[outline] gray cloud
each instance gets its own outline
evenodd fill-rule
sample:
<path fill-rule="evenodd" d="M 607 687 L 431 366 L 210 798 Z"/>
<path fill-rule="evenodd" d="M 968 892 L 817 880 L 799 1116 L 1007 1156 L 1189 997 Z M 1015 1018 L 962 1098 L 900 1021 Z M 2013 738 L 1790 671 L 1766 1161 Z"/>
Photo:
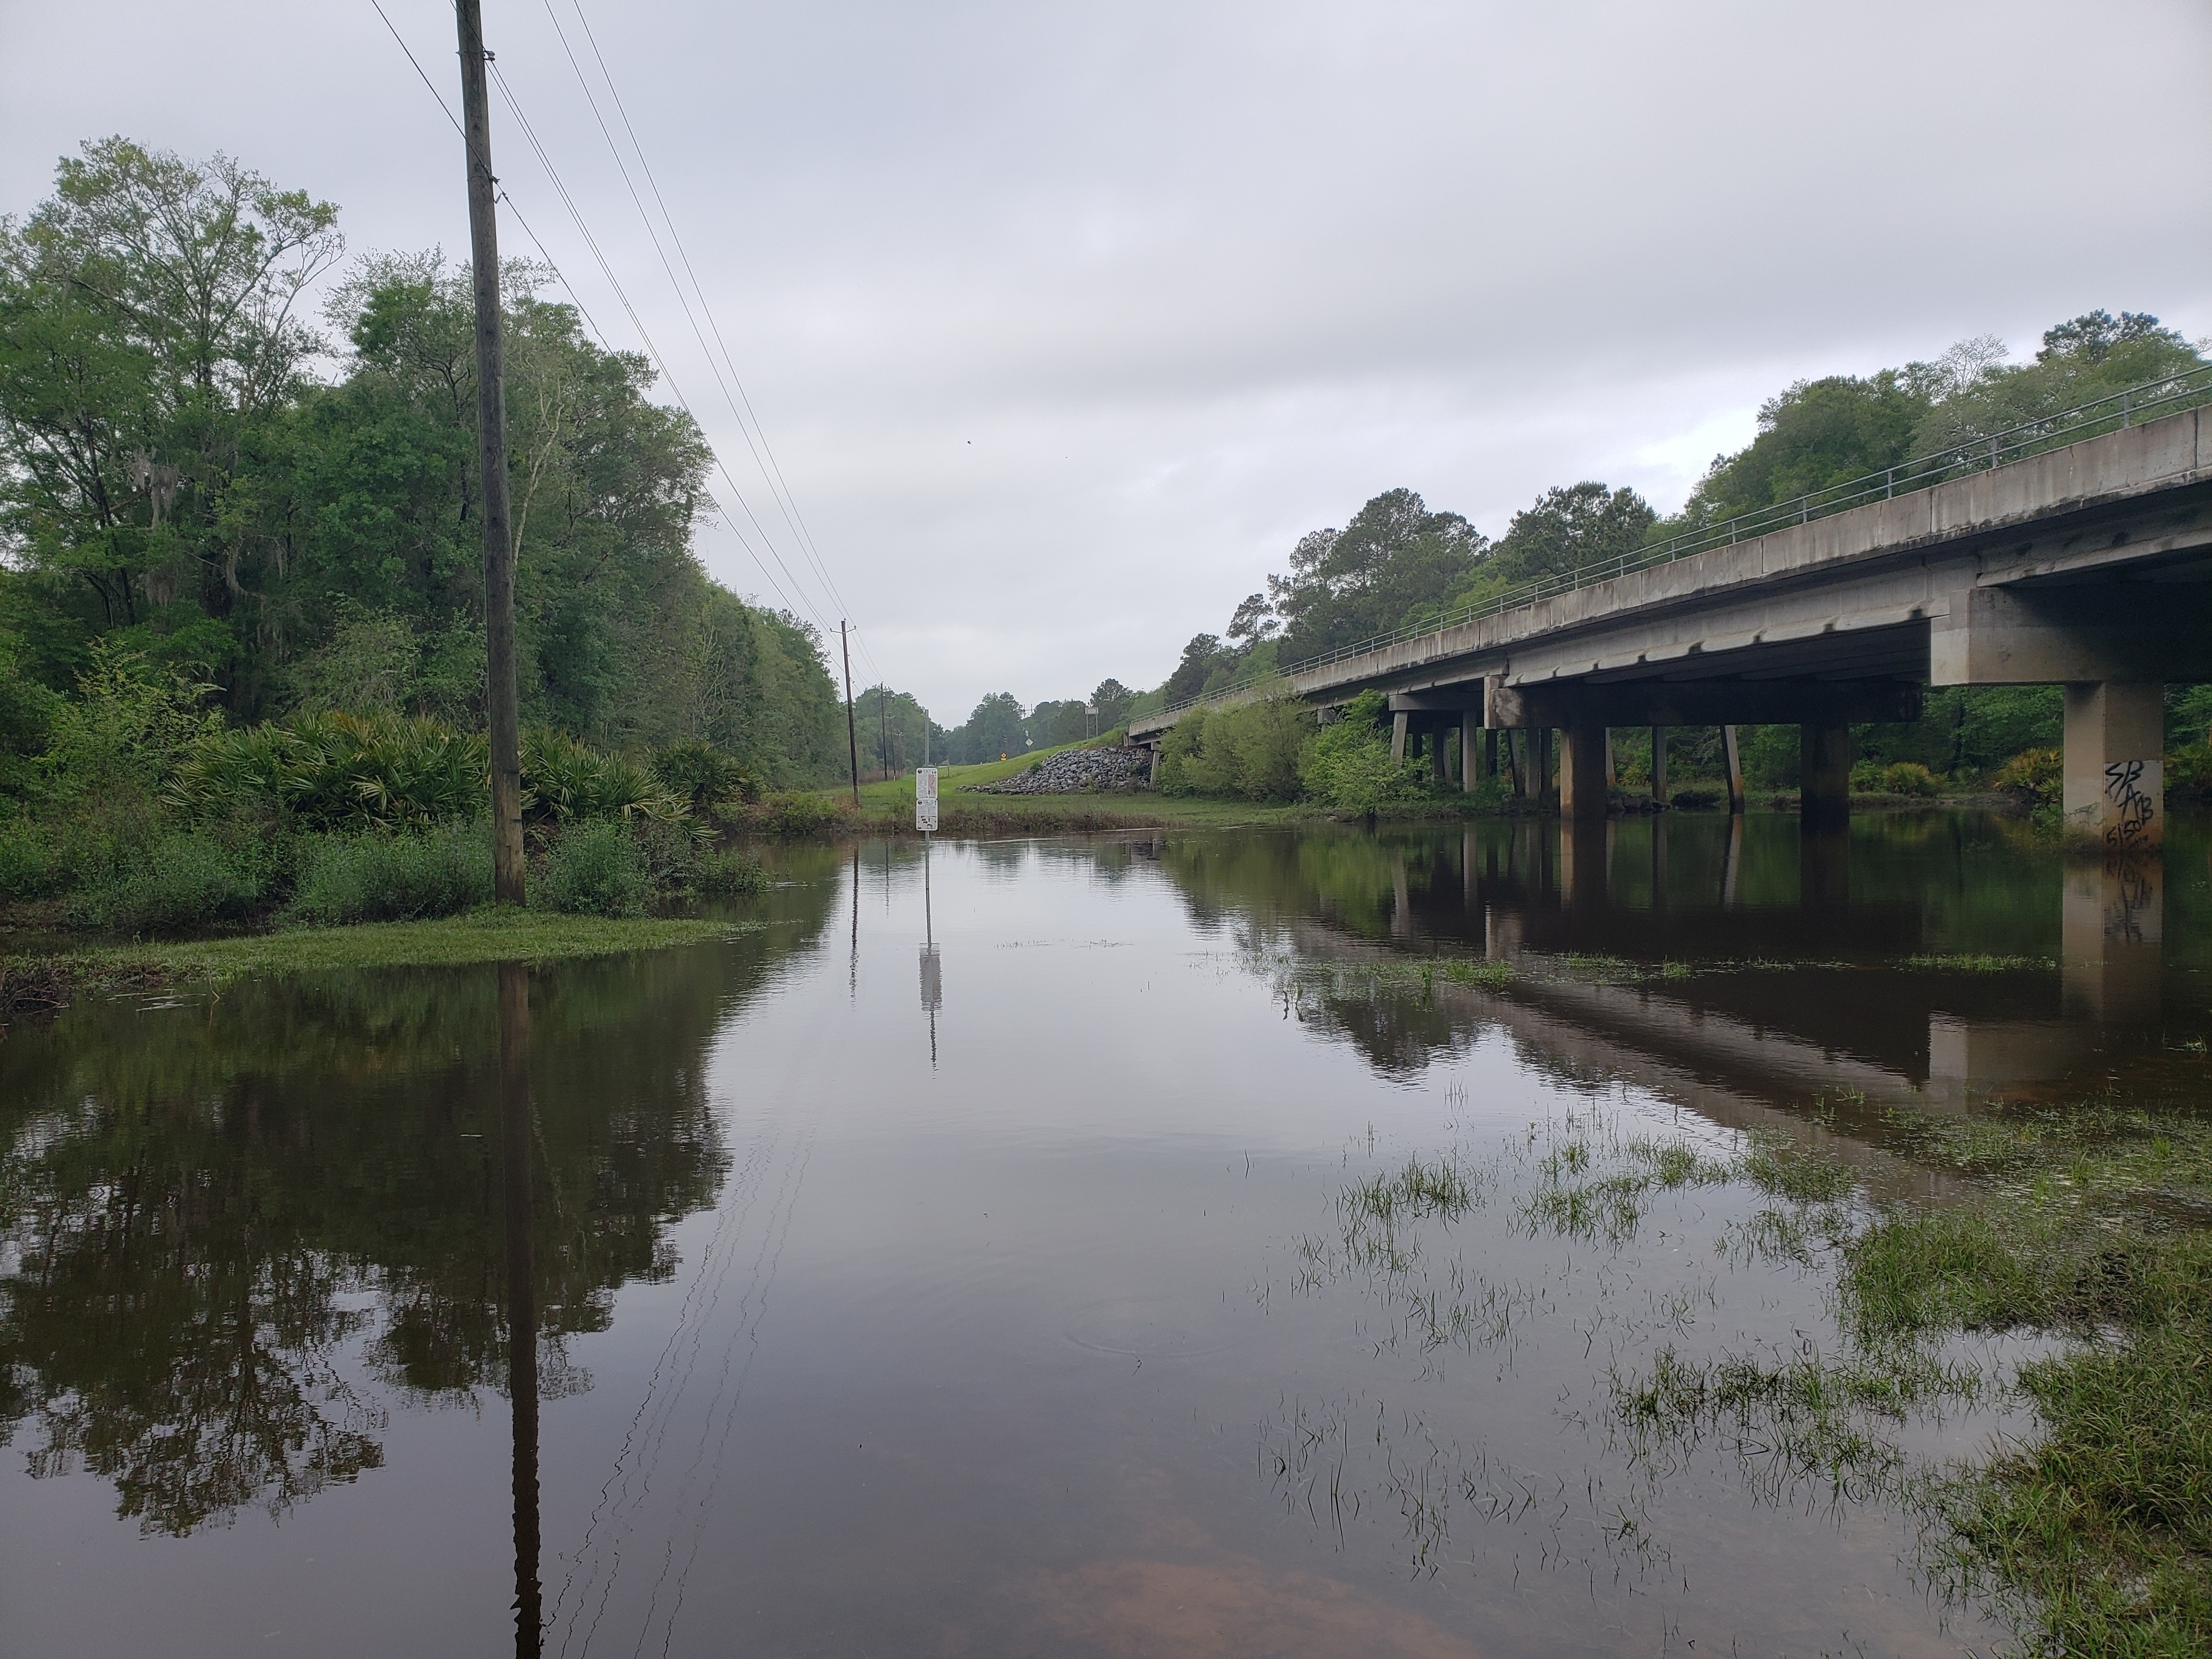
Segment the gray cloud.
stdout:
<path fill-rule="evenodd" d="M 1957 337 L 1995 331 L 2024 351 L 2049 322 L 2095 306 L 2152 309 L 2193 335 L 2212 331 L 2212 106 L 2202 94 L 2212 17 L 2197 0 L 2126 0 L 2090 12 L 2060 3 L 1681 4 L 740 5 L 583 3 L 812 531 L 865 631 L 870 665 L 952 720 L 991 689 L 1031 699 L 1163 676 L 1190 632 L 1215 628 L 1305 529 L 1342 521 L 1372 492 L 1404 483 L 1493 530 L 1545 485 L 1598 476 L 1675 504 L 1715 450 L 1745 441 L 1759 400 L 1796 377 L 1932 356 Z M 196 154 L 220 149 L 339 204 L 355 249 L 466 246 L 457 139 L 368 5 L 7 4 L 1 6 L 0 203 L 20 211 L 46 193 L 54 156 L 108 131 Z M 487 32 L 507 74 L 700 416 L 763 520 L 780 529 L 538 0 L 487 0 Z M 502 108 L 494 127 L 501 173 L 610 337 L 635 337 Z M 454 81 L 450 14 L 438 0 L 385 0 L 441 88 Z M 769 589 L 732 536 L 717 529 L 702 544 L 714 572 L 744 592 Z"/>

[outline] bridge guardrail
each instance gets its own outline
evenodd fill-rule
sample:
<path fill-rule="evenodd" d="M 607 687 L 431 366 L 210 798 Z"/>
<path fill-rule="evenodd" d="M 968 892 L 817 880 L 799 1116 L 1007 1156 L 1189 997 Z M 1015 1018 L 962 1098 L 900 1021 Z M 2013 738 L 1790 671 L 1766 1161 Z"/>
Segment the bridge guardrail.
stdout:
<path fill-rule="evenodd" d="M 1273 680 L 1306 672 L 1470 622 L 1504 614 L 1548 598 L 1899 495 L 1909 494 L 2039 453 L 2212 401 L 2212 362 L 1953 446 L 1948 450 L 1801 495 L 1787 502 L 1683 532 L 1666 541 L 1534 580 L 1486 601 L 1257 674 L 1241 677 L 1221 687 L 1163 707 L 1160 716 L 1174 715 Z"/>

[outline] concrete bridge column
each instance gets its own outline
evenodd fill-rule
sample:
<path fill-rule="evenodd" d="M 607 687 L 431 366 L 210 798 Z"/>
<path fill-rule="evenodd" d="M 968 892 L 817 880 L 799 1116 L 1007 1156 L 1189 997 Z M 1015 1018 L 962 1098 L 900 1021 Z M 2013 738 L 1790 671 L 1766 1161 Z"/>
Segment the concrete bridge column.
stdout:
<path fill-rule="evenodd" d="M 1725 724 L 1721 727 L 1728 804 L 1731 814 L 1745 811 L 1747 804 L 1737 727 L 1731 724 Z"/>
<path fill-rule="evenodd" d="M 2064 690 L 2063 810 L 2069 838 L 2095 843 L 2112 853 L 2151 852 L 2162 844 L 2164 811 L 2162 780 L 2163 707 L 2161 685 L 2094 682 L 2067 684 Z"/>
<path fill-rule="evenodd" d="M 1463 793 L 1473 793 L 1478 786 L 1478 732 L 1487 740 L 1484 755 L 1486 772 L 1494 772 L 1495 763 L 1494 735 L 1483 731 L 1481 722 L 1482 717 L 1480 709 L 1470 709 L 1462 712 L 1460 726 L 1460 753 L 1461 781 Z"/>
<path fill-rule="evenodd" d="M 1448 774 L 1446 750 L 1447 732 L 1444 726 L 1431 720 L 1428 725 L 1427 741 L 1431 779 L 1440 781 L 1446 780 Z"/>
<path fill-rule="evenodd" d="M 1826 825 L 1842 822 L 1849 817 L 1850 742 L 1848 725 L 1824 723 L 1801 725 L 1801 820 Z"/>
<path fill-rule="evenodd" d="M 1553 728 L 1539 726 L 1531 729 L 1530 744 L 1534 797 L 1540 804 L 1553 800 Z"/>
<path fill-rule="evenodd" d="M 1399 711 L 1393 714 L 1392 727 L 1391 755 L 1394 764 L 1401 764 L 1406 758 L 1411 718 L 1407 712 Z"/>
<path fill-rule="evenodd" d="M 1601 821 L 1607 814 L 1608 798 L 1607 781 L 1607 728 L 1595 723 L 1579 721 L 1565 728 L 1560 771 L 1560 810 L 1563 817 L 1578 823 Z"/>
<path fill-rule="evenodd" d="M 1667 726 L 1653 726 L 1650 729 L 1651 753 L 1650 773 L 1650 792 L 1654 803 L 1663 805 L 1667 801 Z"/>
<path fill-rule="evenodd" d="M 1495 778 L 1498 773 L 1498 733 L 1495 730 L 1486 729 L 1483 733 L 1483 775 L 1486 779 Z"/>

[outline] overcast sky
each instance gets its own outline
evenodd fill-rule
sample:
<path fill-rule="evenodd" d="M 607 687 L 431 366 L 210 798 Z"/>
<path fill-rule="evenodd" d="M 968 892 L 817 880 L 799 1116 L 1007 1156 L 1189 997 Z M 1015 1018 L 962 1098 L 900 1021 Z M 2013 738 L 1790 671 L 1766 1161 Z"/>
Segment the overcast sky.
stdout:
<path fill-rule="evenodd" d="M 595 70 L 573 0 L 483 0 L 498 64 L 682 390 L 793 574 L 766 565 L 800 613 L 863 628 L 855 678 L 913 690 L 948 725 L 993 690 L 1032 701 L 1085 693 L 1104 676 L 1157 684 L 1194 631 L 1218 629 L 1306 530 L 1341 523 L 1375 492 L 1405 484 L 1492 533 L 1546 486 L 1595 477 L 1675 507 L 1713 454 L 1748 441 L 1759 401 L 1794 379 L 1932 357 L 1957 338 L 1994 331 L 2025 356 L 2050 323 L 2096 307 L 2153 311 L 2193 337 L 2212 333 L 2212 15 L 2206 0 L 1909 0 L 1909 3 L 580 3 L 842 605 L 804 562 L 714 381 L 553 26 Z M 337 204 L 352 252 L 468 246 L 459 140 L 368 0 L 0 1 L 0 210 L 23 212 L 48 191 L 57 156 L 112 131 L 195 156 L 217 149 Z M 495 161 L 517 204 L 611 340 L 635 347 L 638 335 L 505 108 L 495 103 Z M 457 107 L 453 26 L 444 0 L 383 0 L 394 25 Z M 738 591 L 776 603 L 772 580 L 726 528 L 702 537 L 709 569 Z M 510 217 L 502 249 L 534 252 Z"/>

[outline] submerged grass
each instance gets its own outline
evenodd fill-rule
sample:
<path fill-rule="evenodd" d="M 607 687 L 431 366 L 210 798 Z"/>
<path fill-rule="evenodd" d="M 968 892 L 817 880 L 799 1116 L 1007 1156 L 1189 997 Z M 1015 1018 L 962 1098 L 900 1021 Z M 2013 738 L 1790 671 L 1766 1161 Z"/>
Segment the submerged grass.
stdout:
<path fill-rule="evenodd" d="M 1741 1182 L 1774 1200 L 1716 1242 L 1728 1256 L 1791 1261 L 1832 1276 L 1837 1339 L 1777 1352 L 1696 1355 L 1667 1346 L 1608 1379 L 1613 1429 L 1656 1476 L 1707 1439 L 1731 1449 L 1753 1495 L 1770 1502 L 1824 1487 L 1832 1502 L 1895 1502 L 1921 1527 L 1918 1561 L 1933 1585 L 2011 1619 L 2021 1653 L 2177 1656 L 2212 1651 L 2212 1121 L 2095 1100 L 2074 1108 L 2003 1108 L 1970 1120 L 1890 1114 L 1892 1126 L 1918 1160 L 1966 1178 L 1942 1206 L 1870 1203 L 1846 1164 L 1759 1135 L 1728 1157 L 1680 1140 L 1631 1139 L 1600 1118 L 1537 1125 L 1492 1163 L 1417 1157 L 1349 1184 L 1340 1200 L 1342 1239 L 1304 1241 L 1303 1285 L 1355 1275 L 1394 1312 L 1389 1341 L 1510 1349 L 1535 1292 L 1492 1280 L 1459 1254 L 1437 1262 L 1430 1234 L 1498 1187 L 1522 1228 L 1611 1247 L 1630 1241 L 1658 1194 L 1700 1185 Z M 1908 1425 L 1992 1404 L 2028 1410 L 2035 1427 L 1961 1462 L 1933 1467 L 1906 1449 Z M 2025 1363 L 1991 1357 L 2019 1349 L 1960 1346 L 1978 1333 L 2033 1338 Z"/>
<path fill-rule="evenodd" d="M 1965 1121 L 1892 1114 L 1921 1160 L 1975 1179 L 1966 1200 L 1935 1210 L 1893 1205 L 1858 1227 L 1827 1230 L 1838 1256 L 1837 1309 L 1848 1349 L 1791 1376 L 1727 1357 L 1686 1380 L 1662 1364 L 1650 1377 L 1616 1383 L 1616 1412 L 1637 1433 L 1694 1435 L 1725 1419 L 1755 1449 L 1797 1448 L 1782 1461 L 1798 1474 L 1824 1471 L 1844 1489 L 1873 1480 L 1922 1516 L 1927 1567 L 1938 1580 L 2011 1614 L 2026 1652 L 2165 1656 L 2212 1651 L 2212 1123 L 2094 1101 L 2072 1109 L 2010 1109 Z M 1978 1460 L 1911 1473 L 1866 1426 L 1867 1413 L 1900 1419 L 1908 1410 L 1963 1402 L 1997 1387 L 2035 1413 L 2037 1431 Z M 1962 1334 L 2039 1333 L 2062 1344 L 2001 1381 L 1934 1357 Z M 1764 1176 L 1755 1152 L 1744 1173 L 1800 1205 L 1828 1202 L 1841 1170 Z M 1777 1235 L 1802 1249 L 1812 1230 L 1800 1224 Z"/>
<path fill-rule="evenodd" d="M 1958 954 L 1916 954 L 1903 958 L 1902 966 L 1909 969 L 1962 973 L 1997 974 L 2055 969 L 2057 964 L 2051 958 L 1978 953 Z"/>

